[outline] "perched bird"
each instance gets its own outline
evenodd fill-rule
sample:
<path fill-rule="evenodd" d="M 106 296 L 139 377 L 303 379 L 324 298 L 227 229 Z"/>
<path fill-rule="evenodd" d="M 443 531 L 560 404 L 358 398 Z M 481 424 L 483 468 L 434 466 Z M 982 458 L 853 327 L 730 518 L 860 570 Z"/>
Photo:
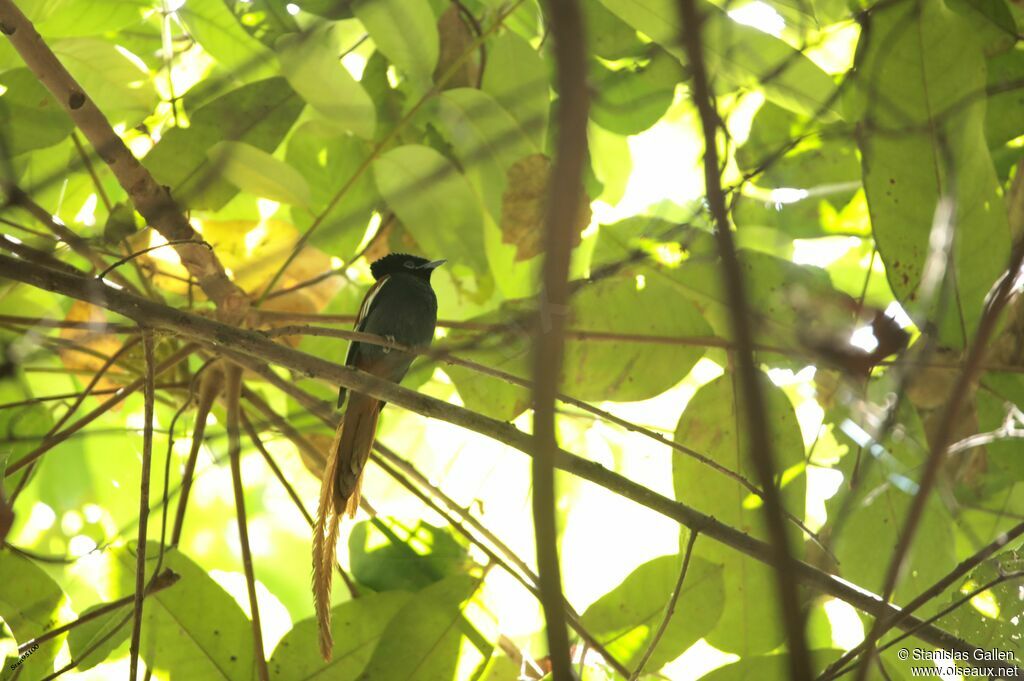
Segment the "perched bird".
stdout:
<path fill-rule="evenodd" d="M 325 660 L 330 660 L 333 644 L 330 625 L 330 592 L 340 518 L 346 511 L 351 518 L 359 507 L 361 479 L 375 436 L 379 414 L 385 403 L 362 393 L 352 393 L 348 398 L 348 405 L 328 453 L 323 475 L 319 507 L 313 542 L 313 586 L 321 652 Z M 376 281 L 364 298 L 354 327 L 356 331 L 379 335 L 399 344 L 415 348 L 427 348 L 433 339 L 437 314 L 437 298 L 430 284 L 431 273 L 446 260 L 431 261 L 408 254 L 392 253 L 372 263 L 371 272 Z M 413 354 L 378 345 L 351 342 L 345 364 L 397 383 L 404 377 L 414 358 Z M 338 408 L 345 402 L 346 390 L 343 386 L 339 391 Z"/>

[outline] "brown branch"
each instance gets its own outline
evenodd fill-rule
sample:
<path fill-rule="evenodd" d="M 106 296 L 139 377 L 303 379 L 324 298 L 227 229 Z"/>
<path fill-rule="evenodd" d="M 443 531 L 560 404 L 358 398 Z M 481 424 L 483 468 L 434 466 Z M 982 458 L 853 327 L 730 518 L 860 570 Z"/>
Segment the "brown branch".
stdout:
<path fill-rule="evenodd" d="M 73 78 L 46 44 L 32 24 L 11 0 L 0 0 L 0 30 L 9 40 L 30 70 L 58 101 L 110 169 L 140 214 L 168 241 L 195 240 L 196 234 L 166 187 L 159 185 L 118 136 L 96 104 Z M 181 243 L 176 249 L 184 266 L 218 307 L 225 319 L 238 320 L 248 309 L 248 299 L 243 291 L 229 279 L 217 257 L 212 251 L 192 243 Z"/>
<path fill-rule="evenodd" d="M 689 63 L 692 76 L 692 96 L 701 120 L 704 138 L 704 174 L 708 205 L 714 221 L 729 316 L 735 340 L 739 384 L 735 392 L 749 430 L 749 455 L 764 493 L 764 514 L 771 545 L 771 557 L 789 650 L 788 660 L 791 681 L 811 681 L 812 675 L 805 631 L 805 622 L 793 568 L 796 563 L 786 531 L 781 495 L 776 484 L 776 467 L 773 443 L 759 372 L 754 355 L 755 350 L 743 274 L 733 238 L 722 188 L 717 148 L 718 116 L 704 61 L 702 29 L 704 20 L 695 0 L 678 0 L 683 25 L 681 38 Z"/>
<path fill-rule="evenodd" d="M 273 342 L 258 332 L 233 327 L 204 317 L 168 307 L 130 294 L 105 287 L 102 298 L 95 296 L 98 282 L 47 269 L 0 254 L 0 268 L 5 277 L 74 298 L 85 299 L 154 327 L 168 330 L 216 348 L 227 349 L 287 368 L 299 375 L 318 379 L 354 390 L 427 417 L 437 418 L 478 433 L 533 456 L 533 438 L 513 426 L 351 368 L 331 362 Z M 760 562 L 772 564 L 774 553 L 769 545 L 686 505 L 663 496 L 596 463 L 559 449 L 556 453 L 555 466 L 631 500 L 734 549 Z M 793 577 L 810 587 L 828 594 L 875 616 L 898 614 L 898 609 L 871 593 L 800 561 L 791 564 Z M 919 638 L 933 645 L 972 654 L 977 647 L 936 627 L 921 628 Z M 900 628 L 911 628 L 921 622 L 916 618 L 908 618 Z M 996 662 L 1016 674 L 1017 666 Z"/>
<path fill-rule="evenodd" d="M 130 681 L 136 681 L 138 674 L 138 663 L 143 613 L 143 605 L 145 593 L 147 537 L 153 433 L 153 423 L 155 398 L 154 385 L 155 380 L 152 332 L 148 329 L 143 329 L 142 338 L 145 360 L 145 404 L 144 411 L 145 417 L 139 503 L 139 521 L 136 554 L 136 585 L 133 612 L 133 623 L 130 647 Z"/>
<path fill-rule="evenodd" d="M 201 378 L 189 454 L 182 476 L 182 481 L 170 543 L 172 547 L 178 545 L 182 534 L 187 505 L 200 450 L 204 439 L 207 418 L 218 395 L 222 391 L 224 380 L 224 371 L 216 362 L 210 370 L 204 373 Z"/>
<path fill-rule="evenodd" d="M 256 591 L 254 571 L 247 527 L 247 520 L 240 462 L 241 448 L 239 423 L 241 412 L 239 401 L 242 384 L 242 367 L 229 363 L 226 368 L 226 393 L 225 408 L 227 415 L 228 448 L 237 521 L 243 565 L 251 614 L 253 641 L 253 649 L 260 681 L 270 681 L 263 644 L 261 624 Z"/>
<path fill-rule="evenodd" d="M 579 220 L 584 164 L 588 152 L 587 125 L 589 102 L 583 21 L 578 0 L 548 0 L 544 4 L 554 44 L 557 89 L 559 93 L 557 131 L 552 171 L 548 185 L 544 221 L 544 257 L 541 276 L 541 301 L 536 318 L 533 345 L 533 419 L 532 502 L 540 597 L 545 619 L 549 658 L 554 681 L 574 679 L 567 631 L 558 552 L 557 497 L 554 462 L 558 448 L 555 407 L 563 365 L 568 306 L 570 296 L 569 273 L 574 227 Z"/>

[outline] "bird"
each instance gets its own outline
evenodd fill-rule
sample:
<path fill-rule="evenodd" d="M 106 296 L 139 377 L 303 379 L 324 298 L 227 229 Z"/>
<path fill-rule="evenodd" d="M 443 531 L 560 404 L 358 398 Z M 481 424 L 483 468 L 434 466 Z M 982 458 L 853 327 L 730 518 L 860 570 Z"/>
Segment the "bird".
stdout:
<path fill-rule="evenodd" d="M 330 620 L 330 594 L 339 523 L 344 513 L 353 518 L 359 505 L 362 475 L 374 441 L 379 414 L 386 403 L 356 391 L 350 394 L 341 386 L 337 405 L 340 409 L 347 399 L 347 407 L 337 428 L 324 466 L 317 519 L 313 539 L 313 592 L 319 630 L 319 647 L 324 659 L 330 661 L 333 647 Z M 390 341 L 414 349 L 427 348 L 433 340 L 437 316 L 437 299 L 430 282 L 432 272 L 447 260 L 432 260 L 404 253 L 391 253 L 371 263 L 370 269 L 375 282 L 365 295 L 356 318 L 354 330 L 381 336 Z M 415 357 L 413 353 L 379 345 L 354 341 L 349 344 L 345 365 L 397 383 L 403 379 Z"/>

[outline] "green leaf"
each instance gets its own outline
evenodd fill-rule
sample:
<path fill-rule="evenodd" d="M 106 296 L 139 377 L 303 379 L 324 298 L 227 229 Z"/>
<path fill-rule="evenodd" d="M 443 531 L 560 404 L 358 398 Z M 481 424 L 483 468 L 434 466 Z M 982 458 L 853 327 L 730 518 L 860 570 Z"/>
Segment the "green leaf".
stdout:
<path fill-rule="evenodd" d="M 11 630 L 17 642 L 22 644 L 54 628 L 58 623 L 58 610 L 65 597 L 63 591 L 48 575 L 26 558 L 7 550 L 0 550 L 0 583 L 3 587 L 0 591 L 0 617 Z M 52 673 L 54 660 L 63 643 L 64 636 L 61 635 L 45 643 L 25 658 L 20 668 L 20 678 L 41 678 Z M 0 672 L 8 672 L 9 662 Z"/>
<path fill-rule="evenodd" d="M 356 679 L 367 664 L 387 625 L 411 598 L 409 593 L 393 591 L 385 593 L 369 593 L 333 608 L 331 614 L 331 627 L 334 640 L 333 658 L 330 662 L 323 661 L 317 644 L 318 626 L 315 618 L 308 618 L 299 622 L 281 639 L 270 658 L 269 667 L 271 679 L 282 681 L 301 679 L 308 681 L 348 681 Z"/>
<path fill-rule="evenodd" d="M 178 551 L 173 549 L 165 552 L 163 567 L 171 569 L 181 577 L 177 583 L 146 598 L 144 604 L 140 652 L 148 667 L 174 678 L 185 678 L 196 681 L 229 679 L 249 681 L 253 677 L 254 667 L 251 623 L 235 600 L 226 592 L 198 565 Z M 131 546 L 115 551 L 109 563 L 109 578 L 122 596 L 135 592 L 136 553 Z M 155 543 L 147 546 L 147 573 L 155 568 L 159 549 Z"/>
<path fill-rule="evenodd" d="M 349 539 L 349 549 L 352 572 L 357 581 L 377 591 L 400 590 L 416 591 L 461 570 L 468 560 L 466 548 L 457 541 L 449 531 L 421 522 L 414 527 L 406 527 L 395 519 L 380 518 L 358 523 L 353 529 Z"/>
<path fill-rule="evenodd" d="M 987 88 L 989 95 L 985 110 L 985 136 L 989 148 L 993 149 L 1020 136 L 1024 130 L 1024 90 L 1019 86 L 1024 78 L 1024 51 L 1013 50 L 987 60 Z"/>
<path fill-rule="evenodd" d="M 628 57 L 636 57 L 642 54 L 647 47 L 638 36 L 636 30 L 611 12 L 597 0 L 584 0 L 581 4 L 586 28 L 585 32 L 590 50 L 593 54 L 607 60 L 616 60 Z"/>
<path fill-rule="evenodd" d="M 206 52 L 211 55 L 226 72 L 230 72 L 233 79 L 246 83 L 274 76 L 273 53 L 243 28 L 223 0 L 188 0 L 176 13 L 187 29 L 190 36 L 199 43 Z"/>
<path fill-rule="evenodd" d="M 791 678 L 788 654 L 745 656 L 740 660 L 724 665 L 701 677 L 701 681 L 787 681 Z M 840 657 L 842 651 L 836 650 L 817 650 L 810 653 L 813 672 L 821 672 L 830 664 Z"/>
<path fill-rule="evenodd" d="M 711 329 L 693 306 L 675 297 L 671 286 L 656 272 L 639 267 L 631 276 L 620 276 L 585 285 L 573 296 L 567 326 L 576 331 L 594 333 L 595 337 L 588 339 L 567 338 L 562 383 L 564 393 L 583 400 L 630 401 L 646 399 L 661 393 L 682 380 L 704 353 L 703 348 L 691 345 L 614 340 L 599 336 L 623 334 L 678 338 L 710 335 Z M 444 371 L 451 377 L 467 407 L 503 420 L 514 418 L 529 406 L 529 392 L 524 388 L 456 366 L 447 366 Z M 518 325 L 507 334 L 496 334 L 481 339 L 478 332 L 452 332 L 449 340 L 457 347 L 468 339 L 475 339 L 470 350 L 460 352 L 460 356 L 523 378 L 529 377 L 529 334 Z M 473 321 L 492 322 L 522 319 L 530 308 L 527 301 L 514 301 L 505 305 L 500 312 L 484 316 Z M 638 283 L 636 272 L 643 275 L 643 287 Z M 672 306 L 664 306 L 668 299 L 674 300 Z"/>
<path fill-rule="evenodd" d="M 681 571 L 682 555 L 666 555 L 641 564 L 619 585 L 588 607 L 581 617 L 582 624 L 620 662 L 630 669 L 634 669 L 653 640 L 664 619 L 666 608 Z M 721 567 L 701 558 L 691 557 L 675 609 L 662 637 L 645 667 L 648 672 L 654 672 L 684 652 L 712 629 L 721 614 L 725 596 Z"/>
<path fill-rule="evenodd" d="M 655 48 L 649 59 L 613 70 L 606 67 L 596 60 L 591 60 L 591 81 L 594 85 L 590 113 L 590 119 L 607 130 L 623 135 L 637 134 L 651 127 L 664 115 L 673 101 L 676 84 L 682 79 L 683 71 L 677 60 L 663 50 Z"/>
<path fill-rule="evenodd" d="M 159 183 L 170 186 L 175 199 L 194 209 L 219 210 L 237 193 L 237 189 L 219 175 L 220 169 L 210 163 L 206 150 L 221 141 L 245 142 L 263 151 L 273 152 L 299 115 L 303 105 L 300 99 L 283 78 L 274 78 L 245 85 L 205 104 L 191 113 L 191 125 L 187 128 L 174 128 L 166 132 L 144 161 Z M 186 97 L 186 108 L 190 100 Z"/>
<path fill-rule="evenodd" d="M 901 437 L 885 440 L 880 447 L 860 448 L 841 430 L 835 431 L 838 441 L 850 448 L 837 467 L 847 480 L 858 479 L 851 499 L 847 483 L 827 504 L 829 514 L 844 509 L 842 524 L 833 529 L 833 549 L 840 566 L 840 576 L 876 593 L 883 589 L 888 560 L 878 560 L 879 556 L 892 556 L 917 489 L 916 480 L 926 457 L 927 450 L 924 426 L 913 407 L 905 400 L 897 416 L 902 427 Z M 953 523 L 949 510 L 940 498 L 933 496 L 928 501 L 913 544 L 907 554 L 904 574 L 895 591 L 894 602 L 902 605 L 942 577 L 956 565 Z M 876 380 L 869 387 L 869 396 L 881 401 L 892 389 L 891 381 Z M 923 606 L 922 616 L 931 615 L 941 605 L 935 601 Z M 872 551 L 865 551 L 864 546 L 872 546 Z"/>
<path fill-rule="evenodd" d="M 150 75 L 144 67 L 118 50 L 116 46 L 109 41 L 96 38 L 72 38 L 58 41 L 53 44 L 54 52 L 85 92 L 90 96 L 113 125 L 134 126 L 153 113 L 159 100 Z"/>
<path fill-rule="evenodd" d="M 733 87 L 749 86 L 763 88 L 768 99 L 792 111 L 826 119 L 837 117 L 837 112 L 829 103 L 835 92 L 833 80 L 802 53 L 781 40 L 758 30 L 732 21 L 723 10 L 707 2 L 701 2 L 698 9 L 704 16 L 703 33 L 706 67 L 710 72 L 727 79 Z M 602 0 L 604 5 L 628 24 L 648 36 L 686 64 L 686 58 L 680 44 L 682 28 L 677 5 L 673 0 Z"/>
<path fill-rule="evenodd" d="M 84 671 L 92 668 L 106 660 L 116 648 L 128 639 L 131 633 L 132 606 L 128 605 L 96 618 L 72 629 L 68 635 L 68 644 L 72 657 L 77 663 L 76 669 Z M 80 615 L 84 616 L 104 606 L 104 604 L 98 604 L 87 608 Z M 85 652 L 95 644 L 96 648 L 86 656 Z M 108 633 L 110 637 L 99 643 Z"/>
<path fill-rule="evenodd" d="M 365 90 L 342 65 L 337 57 L 340 52 L 336 32 L 328 26 L 308 33 L 284 36 L 278 43 L 278 55 L 281 65 L 281 72 L 300 96 L 328 121 L 339 128 L 367 139 L 372 139 L 376 128 L 376 114 L 374 104 Z"/>
<path fill-rule="evenodd" d="M 130 203 L 124 202 L 118 202 L 111 209 L 104 227 L 104 239 L 109 243 L 116 243 L 136 233 L 143 225 Z"/>
<path fill-rule="evenodd" d="M 391 620 L 385 629 L 371 658 L 359 679 L 363 681 L 411 681 L 415 679 L 442 679 L 456 681 L 473 678 L 490 656 L 491 644 L 485 641 L 463 614 L 462 603 L 471 597 L 479 585 L 478 580 L 465 575 L 450 577 L 427 588 L 415 595 Z"/>
<path fill-rule="evenodd" d="M 501 220 L 502 199 L 507 183 L 507 173 L 510 167 L 523 157 L 540 152 L 514 118 L 492 97 L 483 91 L 470 88 L 458 88 L 443 92 L 438 97 L 436 118 L 432 119 L 452 146 L 465 175 L 483 199 L 488 211 L 495 220 Z"/>
<path fill-rule="evenodd" d="M 54 145 L 67 137 L 75 127 L 71 119 L 49 92 L 27 68 L 19 68 L 0 74 L 0 88 L 3 92 L 0 96 L 0 157 L 8 158 L 31 150 Z"/>
<path fill-rule="evenodd" d="M 352 11 L 364 26 L 379 50 L 418 87 L 426 88 L 430 82 L 439 57 L 439 36 L 435 16 L 428 3 L 417 0 L 358 0 L 352 4 Z"/>
<path fill-rule="evenodd" d="M 939 621 L 940 626 L 952 631 L 981 649 L 1011 653 L 1020 661 L 1024 653 L 1020 623 L 1024 618 L 1024 601 L 1021 597 L 1021 576 L 1011 577 L 981 593 Z M 1003 576 L 1024 573 L 1024 554 L 1020 550 L 1003 552 L 986 561 L 973 570 L 957 591 L 950 594 L 950 601 L 955 601 Z"/>
<path fill-rule="evenodd" d="M 518 123 L 521 129 L 537 147 L 542 147 L 547 135 L 547 126 L 550 108 L 549 71 L 540 54 L 524 39 L 512 32 L 504 32 L 487 42 L 487 63 L 481 87 L 482 91 L 491 95 Z"/>
<path fill-rule="evenodd" d="M 8 467 L 35 448 L 38 442 L 51 428 L 55 420 L 43 404 L 34 404 L 22 407 L 0 410 L 0 437 L 11 441 L 10 445 L 5 444 Z M 22 478 L 29 473 L 29 469 L 23 468 L 18 472 L 13 473 L 11 477 L 3 479 L 2 483 L 8 496 L 21 485 Z M 38 304 L 39 300 L 35 295 L 26 300 L 14 296 L 7 295 L 0 297 L 5 302 L 9 301 L 15 303 L 14 309 L 18 309 L 19 304 Z"/>
<path fill-rule="evenodd" d="M 863 160 L 865 188 L 875 237 L 892 289 L 904 306 L 913 309 L 928 253 L 934 219 L 941 198 L 953 200 L 953 300 L 944 302 L 949 311 L 936 318 L 942 343 L 961 348 L 974 333 L 986 294 L 1005 268 L 1010 238 L 1005 207 L 985 138 L 985 103 L 983 97 L 964 98 L 964 93 L 985 92 L 985 59 L 971 32 L 970 23 L 944 7 L 940 0 L 923 0 L 918 3 L 892 5 L 873 15 L 871 38 L 864 49 L 858 69 L 863 107 L 859 140 Z"/>
<path fill-rule="evenodd" d="M 744 656 L 770 651 L 784 641 L 784 635 L 775 597 L 776 587 L 772 569 L 716 542 L 697 540 L 694 553 L 722 567 L 725 590 L 724 610 L 714 629 L 705 639 L 717 648 Z M 757 476 L 750 458 L 750 443 L 744 410 L 735 391 L 736 376 L 728 373 L 700 388 L 683 413 L 675 433 L 675 441 L 699 452 L 756 483 Z M 761 501 L 737 482 L 678 452 L 673 452 L 673 477 L 676 498 L 733 527 L 739 527 L 758 538 L 766 538 Z M 803 440 L 794 410 L 784 392 L 760 374 L 776 469 L 784 481 L 781 492 L 783 505 L 796 517 L 803 518 L 806 482 L 801 470 L 804 458 Z M 791 549 L 799 548 L 802 535 L 796 526 L 786 521 Z"/>
<path fill-rule="evenodd" d="M 308 206 L 311 199 L 309 186 L 299 172 L 285 162 L 275 158 L 269 154 L 243 142 L 224 141 L 216 144 L 206 151 L 210 162 L 221 170 L 222 176 L 241 190 L 258 197 L 266 198 L 295 206 Z"/>
<path fill-rule="evenodd" d="M 93 2 L 82 2 L 75 0 L 62 0 L 54 5 L 54 11 L 43 21 L 36 23 L 36 27 L 40 34 L 47 38 L 60 38 L 98 35 L 109 32 L 114 32 L 142 23 L 143 16 L 153 5 L 147 0 L 97 0 Z"/>
<path fill-rule="evenodd" d="M 454 264 L 467 266 L 479 274 L 487 271 L 487 264 L 483 242 L 482 220 L 478 201 L 465 177 L 443 156 L 431 148 L 418 145 L 408 145 L 393 149 L 380 156 L 373 164 L 373 175 L 380 194 L 422 248 L 424 255 L 433 258 L 445 257 Z"/>
<path fill-rule="evenodd" d="M 328 253 L 346 259 L 351 257 L 362 239 L 373 212 L 380 200 L 370 172 L 363 165 L 372 152 L 372 144 L 348 134 L 337 134 L 333 127 L 320 121 L 308 121 L 297 128 L 289 139 L 285 157 L 287 162 L 301 174 L 310 188 L 311 198 L 308 210 L 293 208 L 291 212 L 293 224 L 304 232 L 312 225 L 315 217 L 327 212 L 309 242 Z M 344 187 L 346 191 L 328 211 L 328 207 Z"/>

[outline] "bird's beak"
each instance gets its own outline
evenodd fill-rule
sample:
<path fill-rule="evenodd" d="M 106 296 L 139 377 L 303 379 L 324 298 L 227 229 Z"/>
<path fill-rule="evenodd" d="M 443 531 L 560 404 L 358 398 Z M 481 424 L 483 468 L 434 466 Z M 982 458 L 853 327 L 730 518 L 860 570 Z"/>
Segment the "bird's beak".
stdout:
<path fill-rule="evenodd" d="M 419 266 L 420 269 L 432 270 L 446 263 L 448 261 L 445 259 L 438 260 L 432 261 Z"/>

